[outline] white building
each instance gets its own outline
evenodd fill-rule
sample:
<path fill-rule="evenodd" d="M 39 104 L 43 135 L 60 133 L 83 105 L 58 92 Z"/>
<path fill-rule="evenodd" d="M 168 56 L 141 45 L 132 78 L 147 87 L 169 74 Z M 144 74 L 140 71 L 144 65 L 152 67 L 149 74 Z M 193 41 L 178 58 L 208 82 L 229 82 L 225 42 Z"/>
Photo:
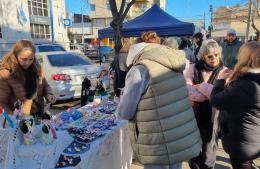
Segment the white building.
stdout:
<path fill-rule="evenodd" d="M 49 43 L 53 42 L 55 43 L 59 43 L 67 47 L 69 46 L 69 42 L 67 34 L 67 28 L 64 28 L 63 21 L 66 17 L 65 4 L 65 0 L 0 0 L 0 57 L 8 51 L 17 40 L 24 39 L 29 39 L 37 43 Z M 51 18 L 51 7 L 53 12 Z"/>

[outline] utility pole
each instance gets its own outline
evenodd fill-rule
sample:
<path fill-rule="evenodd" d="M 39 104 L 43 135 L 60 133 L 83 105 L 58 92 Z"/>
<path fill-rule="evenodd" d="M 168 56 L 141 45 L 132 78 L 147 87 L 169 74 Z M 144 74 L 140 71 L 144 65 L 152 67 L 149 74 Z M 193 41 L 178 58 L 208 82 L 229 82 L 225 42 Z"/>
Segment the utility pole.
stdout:
<path fill-rule="evenodd" d="M 54 43 L 54 29 L 53 16 L 53 0 L 50 0 L 50 12 L 51 26 L 51 42 Z"/>
<path fill-rule="evenodd" d="M 250 26 L 251 14 L 252 0 L 249 0 L 248 7 L 248 11 L 247 24 L 246 33 L 245 42 L 247 42 L 249 38 L 249 30 Z"/>
<path fill-rule="evenodd" d="M 206 18 L 205 15 L 205 11 L 204 13 L 204 30 L 206 30 L 206 26 L 205 22 Z"/>
<path fill-rule="evenodd" d="M 82 40 L 83 52 L 85 55 L 85 44 L 84 31 L 84 22 L 83 9 L 83 0 L 81 0 L 81 15 L 82 29 Z"/>
<path fill-rule="evenodd" d="M 211 33 L 213 29 L 213 5 L 211 5 L 209 6 L 210 10 L 209 10 L 211 14 L 210 28 L 209 26 L 210 29 L 209 30 L 209 36 L 211 36 Z"/>

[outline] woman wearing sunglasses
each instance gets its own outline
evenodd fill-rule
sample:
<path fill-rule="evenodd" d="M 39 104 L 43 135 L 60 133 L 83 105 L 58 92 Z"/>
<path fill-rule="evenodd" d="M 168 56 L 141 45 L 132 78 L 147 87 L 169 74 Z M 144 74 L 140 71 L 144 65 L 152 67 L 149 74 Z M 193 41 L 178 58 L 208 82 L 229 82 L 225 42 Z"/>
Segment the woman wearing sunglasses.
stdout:
<path fill-rule="evenodd" d="M 197 157 L 190 160 L 189 163 L 190 168 L 195 169 L 201 169 L 214 168 L 216 157 L 217 136 L 218 130 L 218 114 L 216 110 L 210 104 L 209 100 L 210 96 L 213 86 L 214 81 L 218 79 L 221 74 L 226 72 L 228 69 L 223 66 L 221 59 L 221 48 L 216 41 L 210 39 L 203 42 L 199 52 L 199 61 L 189 67 L 189 69 L 185 75 L 189 93 L 189 96 L 192 103 L 195 115 L 198 125 L 203 144 L 202 149 L 200 153 Z"/>
<path fill-rule="evenodd" d="M 13 47 L 3 58 L 2 64 L 0 66 L 0 106 L 1 106 L 10 113 L 14 113 L 13 112 L 15 108 L 14 104 L 18 99 L 23 103 L 27 100 L 33 100 L 31 108 L 31 114 L 35 116 L 43 116 L 44 106 L 44 97 L 49 103 L 54 103 L 56 100 L 46 80 L 42 75 L 42 70 L 40 66 L 35 59 L 35 48 L 32 42 L 28 40 L 20 40 L 15 43 Z"/>

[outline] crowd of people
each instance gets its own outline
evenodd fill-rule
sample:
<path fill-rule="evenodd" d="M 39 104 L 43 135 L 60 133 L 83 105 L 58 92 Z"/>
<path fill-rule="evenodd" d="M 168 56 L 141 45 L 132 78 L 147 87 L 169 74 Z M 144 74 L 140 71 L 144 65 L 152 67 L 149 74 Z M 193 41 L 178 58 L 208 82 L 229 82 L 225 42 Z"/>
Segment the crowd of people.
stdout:
<path fill-rule="evenodd" d="M 202 33 L 198 33 L 193 36 L 193 42 L 194 46 L 192 50 L 187 39 L 183 39 L 179 44 L 176 38 L 166 38 L 161 43 L 161 38 L 154 32 L 145 32 L 136 44 L 132 45 L 128 52 L 126 63 L 128 70 L 123 91 L 117 111 L 118 118 L 129 120 L 129 133 L 136 160 L 143 164 L 145 169 L 180 169 L 182 161 L 188 160 L 190 169 L 209 169 L 215 167 L 218 139 L 221 138 L 224 149 L 229 155 L 232 167 L 236 169 L 250 169 L 254 167 L 253 160 L 260 156 L 260 53 L 260 43 L 255 41 L 242 44 L 236 36 L 235 30 L 229 29 L 224 43 L 219 44 L 211 38 L 204 39 Z"/>
<path fill-rule="evenodd" d="M 210 38 L 204 39 L 202 33 L 196 33 L 193 37 L 193 49 L 188 39 L 184 39 L 179 43 L 177 39 L 171 37 L 162 40 L 155 32 L 145 32 L 135 43 L 129 40 L 122 40 L 123 46 L 113 63 L 112 68 L 115 72 L 114 85 L 116 97 L 120 98 L 116 114 L 119 119 L 125 119 L 129 121 L 129 134 L 135 159 L 144 165 L 144 169 L 180 169 L 183 161 L 189 161 L 190 169 L 209 169 L 215 167 L 218 138 L 221 138 L 224 149 L 229 155 L 233 169 L 252 169 L 254 160 L 260 156 L 260 43 L 255 41 L 242 44 L 236 36 L 235 30 L 231 29 L 227 32 L 226 40 L 221 44 Z M 31 114 L 40 117 L 44 116 L 44 100 L 51 103 L 55 102 L 55 97 L 42 73 L 42 69 L 35 59 L 35 48 L 32 42 L 28 40 L 19 40 L 4 57 L 0 67 L 0 106 L 5 108 L 10 114 L 15 110 L 14 103 L 18 100 L 23 102 L 29 99 L 33 100 Z"/>

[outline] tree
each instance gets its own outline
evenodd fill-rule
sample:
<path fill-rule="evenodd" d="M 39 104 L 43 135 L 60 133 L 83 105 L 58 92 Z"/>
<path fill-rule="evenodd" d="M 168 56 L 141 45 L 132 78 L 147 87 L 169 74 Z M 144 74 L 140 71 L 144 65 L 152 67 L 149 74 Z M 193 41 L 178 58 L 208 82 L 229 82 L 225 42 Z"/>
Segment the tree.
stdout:
<path fill-rule="evenodd" d="M 252 28 L 256 31 L 257 39 L 259 42 L 260 40 L 260 32 L 259 28 L 255 25 L 255 20 L 256 18 L 260 18 L 260 14 L 259 7 L 260 0 L 255 0 L 253 3 L 254 8 L 252 12 L 251 24 Z"/>
<path fill-rule="evenodd" d="M 125 18 L 132 5 L 134 4 L 136 0 L 132 0 L 128 3 L 127 4 L 126 0 L 121 0 L 121 3 L 119 11 L 118 10 L 116 0 L 109 0 L 110 7 L 113 18 L 112 22 L 110 24 L 111 27 L 113 28 L 114 32 L 115 50 L 116 54 L 119 53 L 120 50 L 122 46 L 121 40 L 122 36 L 122 25 Z"/>

